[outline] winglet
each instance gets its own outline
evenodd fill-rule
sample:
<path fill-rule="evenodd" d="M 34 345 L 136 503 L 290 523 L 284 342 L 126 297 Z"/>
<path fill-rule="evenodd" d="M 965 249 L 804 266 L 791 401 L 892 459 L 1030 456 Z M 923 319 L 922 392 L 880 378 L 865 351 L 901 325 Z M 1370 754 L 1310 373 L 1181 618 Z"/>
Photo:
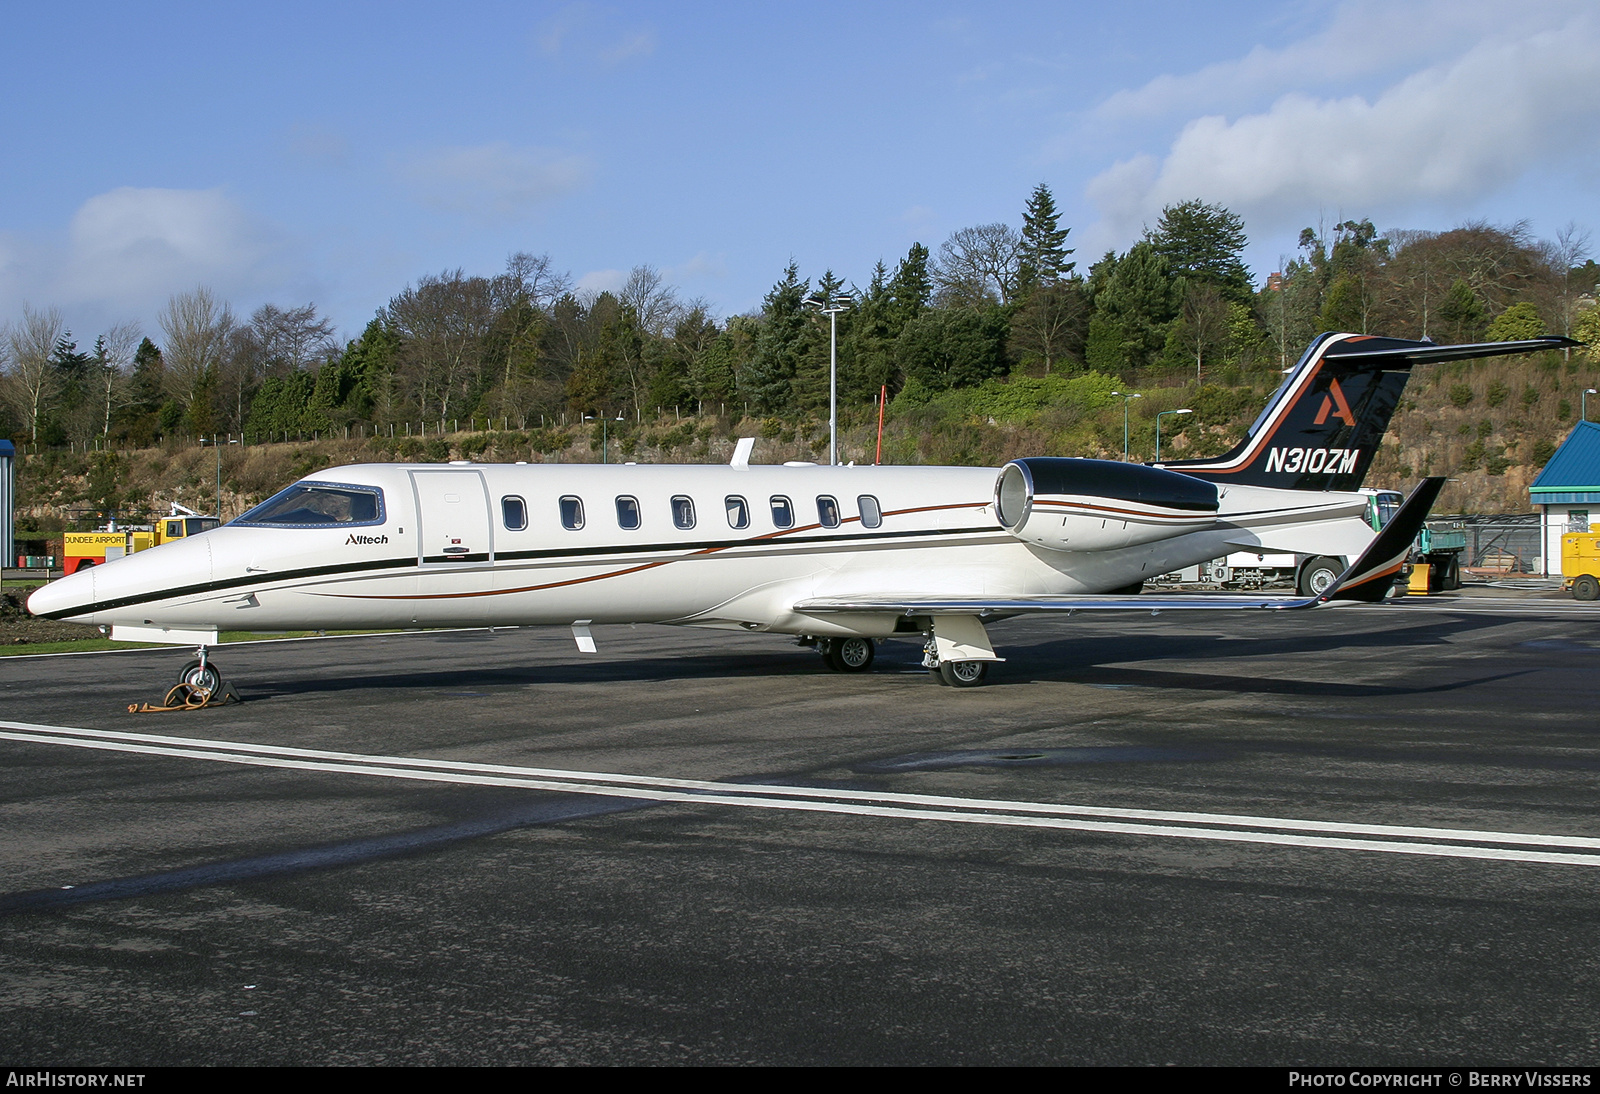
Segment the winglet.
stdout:
<path fill-rule="evenodd" d="M 1317 599 L 1318 603 L 1339 600 L 1350 600 L 1376 602 L 1383 600 L 1405 562 L 1413 543 L 1446 481 L 1442 476 L 1424 479 L 1357 560 Z"/>

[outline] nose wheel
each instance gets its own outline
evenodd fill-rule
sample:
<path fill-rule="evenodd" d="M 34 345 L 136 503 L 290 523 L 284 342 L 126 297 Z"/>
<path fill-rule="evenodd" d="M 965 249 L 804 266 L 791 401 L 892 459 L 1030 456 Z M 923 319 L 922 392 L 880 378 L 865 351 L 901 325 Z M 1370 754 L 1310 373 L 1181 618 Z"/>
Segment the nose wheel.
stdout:
<path fill-rule="evenodd" d="M 223 680 L 219 667 L 207 660 L 203 649 L 198 658 L 187 663 L 179 673 L 176 682 L 194 689 L 202 689 L 213 694 L 218 694 L 222 690 Z"/>
<path fill-rule="evenodd" d="M 146 713 L 193 710 L 240 701 L 240 697 L 232 685 L 223 679 L 219 667 L 209 660 L 206 647 L 197 649 L 197 657 L 184 665 L 178 674 L 176 682 L 169 688 L 161 705 L 133 704 L 128 707 L 129 713 Z"/>

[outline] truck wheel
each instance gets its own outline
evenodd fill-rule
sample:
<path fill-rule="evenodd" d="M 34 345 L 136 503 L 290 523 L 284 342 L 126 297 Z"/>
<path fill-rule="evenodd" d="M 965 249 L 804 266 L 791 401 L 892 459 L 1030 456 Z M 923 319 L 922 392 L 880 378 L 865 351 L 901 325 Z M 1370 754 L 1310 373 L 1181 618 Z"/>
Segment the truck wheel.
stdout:
<path fill-rule="evenodd" d="M 1301 572 L 1299 590 L 1302 596 L 1318 596 L 1325 592 L 1337 579 L 1343 568 L 1336 559 L 1325 557 L 1316 557 L 1306 563 Z"/>
<path fill-rule="evenodd" d="M 1600 581 L 1594 576 L 1585 574 L 1574 579 L 1572 587 L 1572 594 L 1574 599 L 1582 601 L 1594 601 L 1600 598 Z"/>

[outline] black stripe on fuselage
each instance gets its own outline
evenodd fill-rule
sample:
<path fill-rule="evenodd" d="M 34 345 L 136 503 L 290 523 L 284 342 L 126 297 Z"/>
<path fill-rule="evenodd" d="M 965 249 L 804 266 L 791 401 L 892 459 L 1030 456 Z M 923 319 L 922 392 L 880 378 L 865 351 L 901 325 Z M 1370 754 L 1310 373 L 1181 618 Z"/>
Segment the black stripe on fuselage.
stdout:
<path fill-rule="evenodd" d="M 534 560 L 580 560 L 676 552 L 666 562 L 683 560 L 708 553 L 737 548 L 776 548 L 782 553 L 800 553 L 783 549 L 822 545 L 837 546 L 860 542 L 927 537 L 948 537 L 978 534 L 1005 534 L 1001 528 L 983 527 L 838 534 L 788 539 L 766 536 L 749 539 L 634 545 L 614 545 L 580 548 L 495 552 L 494 562 Z M 266 576 L 257 575 L 207 582 L 159 592 L 99 602 L 46 613 L 41 618 L 63 619 L 212 592 L 267 588 L 288 581 L 418 566 L 416 557 L 412 556 L 307 568 Z M 480 554 L 461 559 L 454 556 L 427 556 L 423 564 L 446 562 L 489 563 L 489 555 Z"/>

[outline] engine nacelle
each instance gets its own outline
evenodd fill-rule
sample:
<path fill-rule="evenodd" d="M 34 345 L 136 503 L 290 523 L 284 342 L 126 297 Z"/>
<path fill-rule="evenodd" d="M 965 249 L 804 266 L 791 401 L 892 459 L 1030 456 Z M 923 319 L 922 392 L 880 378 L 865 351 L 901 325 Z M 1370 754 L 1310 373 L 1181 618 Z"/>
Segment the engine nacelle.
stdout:
<path fill-rule="evenodd" d="M 1102 551 L 1163 540 L 1213 526 L 1219 506 L 1216 484 L 1172 471 L 1137 464 L 1089 459 L 1037 457 L 1014 460 L 1003 467 L 996 485 L 996 512 L 1003 528 L 1026 542 L 1057 551 Z"/>

